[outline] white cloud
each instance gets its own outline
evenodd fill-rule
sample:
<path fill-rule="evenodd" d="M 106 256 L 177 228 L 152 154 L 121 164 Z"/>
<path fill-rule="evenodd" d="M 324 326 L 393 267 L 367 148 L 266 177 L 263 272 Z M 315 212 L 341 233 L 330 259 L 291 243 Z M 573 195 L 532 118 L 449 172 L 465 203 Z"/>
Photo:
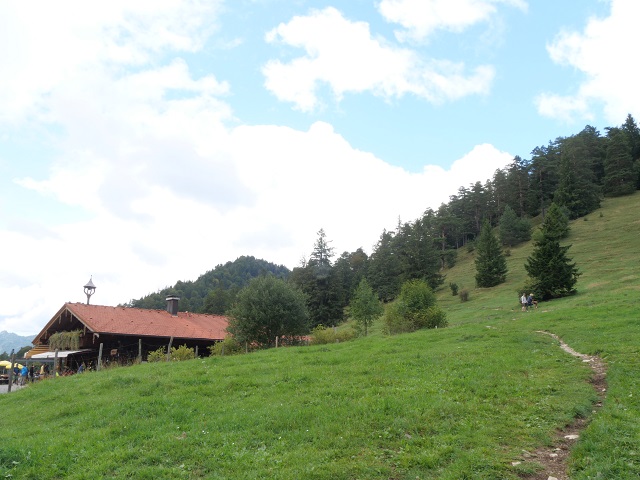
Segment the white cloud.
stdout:
<path fill-rule="evenodd" d="M 238 126 L 225 99 L 230 86 L 210 75 L 196 79 L 184 60 L 163 57 L 146 35 L 156 32 L 167 51 L 196 49 L 202 32 L 199 15 L 183 13 L 180 2 L 122 3 L 119 10 L 105 6 L 96 14 L 81 2 L 70 4 L 83 11 L 78 20 L 65 17 L 69 10 L 43 7 L 47 21 L 28 22 L 26 9 L 1 4 L 0 23 L 8 9 L 16 9 L 11 18 L 23 19 L 24 32 L 6 19 L 0 29 L 9 25 L 17 36 L 20 54 L 35 53 L 27 59 L 0 49 L 0 62 L 16 68 L 15 75 L 0 76 L 0 99 L 11 107 L 0 120 L 27 118 L 38 128 L 56 126 L 47 131 L 55 150 L 49 170 L 31 172 L 14 181 L 36 202 L 45 197 L 49 210 L 16 223 L 8 209 L 1 210 L 0 244 L 7 253 L 0 265 L 0 292 L 4 307 L 0 315 L 0 328 L 27 335 L 38 332 L 65 301 L 85 301 L 82 287 L 91 275 L 98 289 L 91 303 L 113 305 L 137 298 L 182 280 L 193 280 L 216 265 L 246 254 L 292 267 L 311 250 L 318 230 L 323 227 L 338 251 L 370 250 L 384 228 L 394 228 L 399 216 L 406 222 L 415 219 L 429 206 L 436 207 L 460 186 L 491 175 L 494 170 L 507 164 L 512 156 L 485 145 L 475 149 L 448 170 L 427 166 L 422 173 L 410 173 L 353 147 L 327 123 L 317 122 L 306 131 L 280 126 Z M 408 93 L 440 99 L 455 98 L 486 87 L 491 73 L 479 70 L 477 85 L 472 85 L 462 66 L 445 63 L 415 69 L 413 52 L 391 48 L 371 37 L 365 24 L 353 24 L 327 9 L 328 24 L 310 22 L 309 27 L 343 25 L 336 33 L 348 45 L 351 39 L 360 43 L 345 56 L 330 59 L 339 46 L 312 41 L 299 31 L 293 38 L 295 21 L 273 33 L 281 40 L 301 44 L 310 51 L 312 68 L 328 71 L 340 65 L 347 69 L 356 51 L 366 59 L 361 76 L 353 69 L 329 79 L 337 94 L 371 89 L 388 96 Z M 62 224 L 49 217 L 61 205 L 73 211 Z M 152 9 L 153 13 L 136 14 L 138 8 Z M 44 41 L 36 36 L 38 26 L 43 28 Z M 384 60 L 385 68 L 376 66 L 373 59 Z M 36 75 L 44 65 L 48 75 Z"/>
<path fill-rule="evenodd" d="M 568 121 L 593 118 L 593 109 L 596 104 L 603 104 L 607 120 L 616 124 L 622 122 L 628 113 L 636 115 L 640 114 L 640 98 L 637 94 L 637 66 L 631 53 L 632 45 L 637 44 L 636 19 L 640 17 L 640 3 L 634 0 L 610 0 L 611 8 L 610 16 L 603 18 L 591 18 L 582 32 L 562 31 L 547 48 L 549 54 L 553 61 L 560 65 L 573 67 L 583 73 L 585 78 L 573 94 L 565 95 L 546 93 L 539 96 L 536 101 L 540 114 L 553 118 L 558 118 Z"/>
<path fill-rule="evenodd" d="M 81 287 L 91 274 L 98 289 L 92 302 L 114 305 L 173 284 L 177 280 L 192 280 L 214 266 L 244 255 L 251 255 L 294 268 L 302 257 L 310 254 L 317 230 L 324 228 L 339 253 L 362 247 L 369 252 L 384 228 L 394 228 L 399 217 L 404 221 L 415 220 L 428 207 L 436 208 L 461 186 L 492 175 L 493 171 L 508 164 L 512 156 L 489 145 L 480 145 L 447 170 L 429 165 L 420 173 L 412 173 L 388 164 L 369 153 L 355 150 L 328 124 L 319 121 L 306 131 L 274 126 L 241 126 L 229 130 L 225 148 L 235 164 L 238 182 L 251 196 L 250 203 L 242 201 L 226 207 L 192 198 L 188 184 L 170 190 L 164 182 L 148 180 L 149 185 L 126 207 L 137 216 L 132 218 L 115 209 L 97 209 L 90 218 L 55 226 L 51 236 L 39 238 L 7 231 L 0 232 L 0 240 L 7 249 L 18 253 L 1 267 L 8 272 L 20 270 L 26 279 L 37 279 L 37 287 L 28 282 L 21 286 L 0 285 L 9 316 L 0 324 L 0 328 L 34 334 L 65 300 L 84 301 Z M 48 192 L 62 199 L 75 181 L 63 182 L 55 178 L 46 184 Z M 196 183 L 199 177 L 213 180 L 216 173 L 205 165 L 193 166 L 190 175 Z M 100 187 L 82 193 L 90 204 L 102 204 Z"/>
<path fill-rule="evenodd" d="M 526 11 L 527 5 L 524 0 L 381 0 L 378 5 L 378 10 L 387 21 L 400 24 L 405 30 L 396 31 L 396 37 L 401 41 L 411 40 L 418 41 L 424 40 L 438 30 L 445 30 L 455 32 L 461 32 L 477 23 L 486 22 L 496 15 L 498 4 L 508 4 Z"/>
<path fill-rule="evenodd" d="M 96 4 L 75 0 L 54 3 L 43 0 L 27 3 L 0 2 L 0 56 L 5 74 L 0 76 L 0 124 L 4 121 L 14 123 L 37 113 L 43 99 L 53 89 L 82 72 L 88 72 L 97 68 L 118 70 L 120 66 L 142 65 L 165 51 L 193 51 L 200 47 L 204 37 L 213 26 L 201 23 L 218 9 L 219 1 L 146 0 L 133 2 L 118 0 Z"/>
<path fill-rule="evenodd" d="M 468 72 L 462 63 L 424 59 L 412 50 L 394 47 L 383 39 L 372 36 L 367 23 L 348 21 L 336 8 L 327 8 L 305 16 L 296 16 L 287 24 L 281 24 L 267 34 L 266 41 L 273 43 L 278 42 L 305 50 L 306 54 L 287 63 L 280 60 L 271 60 L 263 68 L 266 88 L 281 100 L 291 102 L 301 111 L 311 111 L 321 106 L 318 91 L 324 84 L 328 85 L 338 101 L 345 93 L 360 93 L 368 91 L 385 98 L 398 98 L 410 93 L 434 103 L 458 99 L 468 95 L 488 93 L 494 74 L 492 66 L 480 66 Z"/>

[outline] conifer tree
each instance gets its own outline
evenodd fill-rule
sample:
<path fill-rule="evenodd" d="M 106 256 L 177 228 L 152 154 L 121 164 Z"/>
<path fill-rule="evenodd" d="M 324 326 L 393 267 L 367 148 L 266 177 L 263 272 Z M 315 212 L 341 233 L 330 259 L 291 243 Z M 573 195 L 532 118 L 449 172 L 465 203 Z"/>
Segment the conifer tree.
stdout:
<path fill-rule="evenodd" d="M 568 236 L 570 228 L 569 225 L 568 213 L 565 213 L 564 209 L 559 207 L 556 203 L 552 203 L 549 208 L 545 217 L 543 225 L 544 232 L 547 236 L 556 240 L 559 240 Z"/>
<path fill-rule="evenodd" d="M 402 267 L 399 256 L 395 253 L 394 237 L 392 233 L 384 230 L 369 259 L 367 278 L 370 284 L 379 297 L 384 302 L 388 302 L 396 298 L 400 290 L 402 280 L 401 279 Z"/>
<path fill-rule="evenodd" d="M 525 219 L 520 219 L 509 205 L 507 205 L 504 210 L 499 222 L 500 230 L 500 240 L 502 244 L 510 247 L 518 244 L 531 238 L 531 224 Z"/>
<path fill-rule="evenodd" d="M 593 172 L 594 154 L 591 150 L 583 135 L 575 135 L 562 141 L 562 146 L 559 170 L 559 184 L 553 196 L 553 201 L 558 204 L 567 208 L 571 219 L 579 218 L 592 212 L 600 206 L 600 192 Z"/>
<path fill-rule="evenodd" d="M 504 282 L 506 278 L 507 269 L 506 262 L 501 246 L 492 231 L 489 222 L 485 221 L 482 228 L 480 236 L 477 242 L 476 251 L 476 285 L 479 287 L 492 287 Z"/>
<path fill-rule="evenodd" d="M 537 298 L 545 300 L 567 296 L 576 293 L 575 285 L 580 274 L 576 266 L 567 255 L 570 245 L 561 247 L 559 240 L 562 230 L 557 228 L 557 216 L 553 214 L 546 217 L 542 227 L 542 235 L 535 241 L 533 254 L 526 261 L 525 268 L 530 278 L 529 286 Z M 553 203 L 548 213 L 555 209 L 560 210 Z"/>
<path fill-rule="evenodd" d="M 625 195 L 633 193 L 636 189 L 636 184 L 637 174 L 635 170 L 631 152 L 632 150 L 625 134 L 623 130 L 616 128 L 611 128 L 608 133 L 609 141 L 606 153 L 605 165 L 604 188 L 605 195 L 612 197 Z"/>

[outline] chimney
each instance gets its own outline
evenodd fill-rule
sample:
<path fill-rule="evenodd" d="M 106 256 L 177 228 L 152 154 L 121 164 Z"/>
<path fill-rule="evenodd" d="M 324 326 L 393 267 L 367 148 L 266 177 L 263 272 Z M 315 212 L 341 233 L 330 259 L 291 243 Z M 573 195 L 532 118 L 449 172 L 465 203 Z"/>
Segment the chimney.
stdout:
<path fill-rule="evenodd" d="M 167 306 L 166 310 L 173 316 L 177 316 L 178 312 L 178 302 L 180 299 L 180 297 L 174 296 L 169 296 L 167 297 L 166 298 Z"/>

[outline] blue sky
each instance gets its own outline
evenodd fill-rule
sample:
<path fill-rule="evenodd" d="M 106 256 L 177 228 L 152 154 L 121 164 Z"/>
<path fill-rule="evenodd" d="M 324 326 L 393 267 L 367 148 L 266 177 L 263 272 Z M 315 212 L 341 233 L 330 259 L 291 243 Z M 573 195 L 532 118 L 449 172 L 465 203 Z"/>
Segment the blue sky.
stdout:
<path fill-rule="evenodd" d="M 589 124 L 599 129 L 624 123 L 627 113 L 640 117 L 637 75 L 631 56 L 640 4 L 632 0 L 568 0 L 560 2 L 528 2 L 524 0 L 412 0 L 288 1 L 280 0 L 192 1 L 164 0 L 91 4 L 81 1 L 0 3 L 0 243 L 5 254 L 0 265 L 0 329 L 22 334 L 36 334 L 65 301 L 85 301 L 81 286 L 92 276 L 98 290 L 91 302 L 113 306 L 201 274 L 243 254 L 294 267 L 311 252 L 318 230 L 323 228 L 337 253 L 363 248 L 368 254 L 384 229 L 418 218 L 426 208 L 436 208 L 461 186 L 488 179 L 516 155 L 528 158 L 532 149 L 560 136 L 573 135 Z"/>

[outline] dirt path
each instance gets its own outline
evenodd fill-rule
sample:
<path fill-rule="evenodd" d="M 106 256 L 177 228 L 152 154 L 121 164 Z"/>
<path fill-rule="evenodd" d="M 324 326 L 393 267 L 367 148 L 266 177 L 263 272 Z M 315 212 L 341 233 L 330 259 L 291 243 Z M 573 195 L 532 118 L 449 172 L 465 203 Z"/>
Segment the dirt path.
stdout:
<path fill-rule="evenodd" d="M 523 460 L 535 462 L 543 466 L 543 470 L 532 476 L 527 476 L 526 479 L 539 480 L 569 480 L 567 473 L 567 461 L 571 448 L 579 438 L 581 431 L 587 426 L 589 419 L 577 418 L 570 424 L 558 432 L 553 446 L 540 448 L 533 452 L 526 452 L 523 456 Z M 593 371 L 591 382 L 598 396 L 598 400 L 594 405 L 594 414 L 601 407 L 605 397 L 607 388 L 606 381 L 606 365 L 599 357 L 586 355 L 575 351 L 556 335 L 545 331 L 537 331 L 539 333 L 551 336 L 560 343 L 560 347 L 566 352 L 589 364 Z"/>

